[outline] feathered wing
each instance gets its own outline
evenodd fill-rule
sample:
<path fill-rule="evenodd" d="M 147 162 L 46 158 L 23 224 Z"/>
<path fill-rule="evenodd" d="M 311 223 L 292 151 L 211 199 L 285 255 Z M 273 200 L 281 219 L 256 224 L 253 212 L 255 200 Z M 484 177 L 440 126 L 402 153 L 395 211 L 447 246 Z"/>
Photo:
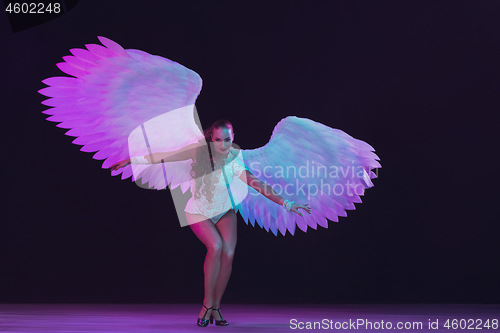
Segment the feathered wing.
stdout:
<path fill-rule="evenodd" d="M 346 211 L 355 209 L 354 203 L 360 203 L 365 189 L 373 186 L 371 179 L 376 177 L 372 169 L 381 167 L 378 157 L 370 145 L 354 138 L 342 131 L 305 118 L 287 117 L 278 123 L 268 144 L 260 148 L 252 150 L 241 150 L 245 165 L 256 177 L 270 185 L 286 199 L 309 204 L 312 208 L 311 216 L 305 212 L 303 217 L 287 211 L 250 187 L 245 199 L 236 207 L 246 223 L 250 222 L 254 226 L 255 222 L 267 231 L 271 230 L 276 236 L 278 231 L 285 235 L 287 230 L 293 235 L 297 226 L 305 233 L 308 226 L 316 229 L 318 225 L 327 228 L 327 219 L 338 222 L 338 216 L 347 216 Z"/>
<path fill-rule="evenodd" d="M 167 112 L 145 122 L 133 130 L 128 137 L 128 147 L 130 156 L 140 156 L 155 152 L 173 151 L 186 146 L 192 143 L 199 143 L 204 138 L 200 130 L 200 123 L 193 120 L 193 105 L 188 106 Z M 133 172 L 134 179 L 141 179 L 135 182 L 140 186 L 148 188 L 163 189 L 170 185 L 171 190 L 180 185 L 183 192 L 186 192 L 189 186 L 190 175 L 192 160 L 171 162 L 159 163 L 142 165 L 134 164 L 131 165 Z"/>
<path fill-rule="evenodd" d="M 39 90 L 41 94 L 50 97 L 42 103 L 51 107 L 43 113 L 50 115 L 47 120 L 61 123 L 57 127 L 70 129 L 65 135 L 77 137 L 72 143 L 82 145 L 81 152 L 96 152 L 92 158 L 104 161 L 102 167 L 107 168 L 133 154 L 144 155 L 150 152 L 175 150 L 195 141 L 202 135 L 200 130 L 194 105 L 202 86 L 202 80 L 197 73 L 173 61 L 138 50 L 124 49 L 116 43 L 104 37 L 97 37 L 104 46 L 93 44 L 86 45 L 86 49 L 73 49 L 69 51 L 74 55 L 63 57 L 65 62 L 56 64 L 63 72 L 73 77 L 54 77 L 41 81 L 50 87 Z M 131 165 L 113 172 L 112 175 L 122 174 L 122 180 L 134 175 L 133 180 L 141 179 L 143 183 L 148 182 L 149 186 L 159 189 L 165 187 L 165 172 L 180 175 L 168 180 L 175 181 L 174 187 L 185 181 L 188 168 L 180 163 L 165 163 L 166 170 L 163 164 L 156 164 L 144 166 Z"/>

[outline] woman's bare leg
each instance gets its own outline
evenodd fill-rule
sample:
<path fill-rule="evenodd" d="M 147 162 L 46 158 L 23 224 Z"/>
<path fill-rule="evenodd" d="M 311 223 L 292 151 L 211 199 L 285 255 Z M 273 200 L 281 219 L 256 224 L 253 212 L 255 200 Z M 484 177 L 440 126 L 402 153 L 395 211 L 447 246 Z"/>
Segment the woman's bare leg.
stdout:
<path fill-rule="evenodd" d="M 231 210 L 219 220 L 215 226 L 220 234 L 222 242 L 221 262 L 220 271 L 216 283 L 214 292 L 213 309 L 220 309 L 220 303 L 230 277 L 232 270 L 232 265 L 237 239 L 237 219 L 235 211 Z M 218 320 L 222 319 L 217 311 L 211 311 L 214 318 Z"/>
<path fill-rule="evenodd" d="M 208 308 L 213 307 L 214 293 L 217 279 L 219 275 L 221 264 L 221 256 L 223 243 L 218 231 L 212 221 L 208 219 L 203 220 L 199 222 L 194 222 L 200 220 L 200 216 L 190 214 L 186 213 L 187 220 L 194 233 L 207 248 L 207 252 L 204 263 L 204 286 L 205 290 L 204 301 L 204 305 Z M 198 317 L 202 318 L 206 310 L 203 306 Z M 212 311 L 208 311 L 204 319 L 209 319 Z"/>

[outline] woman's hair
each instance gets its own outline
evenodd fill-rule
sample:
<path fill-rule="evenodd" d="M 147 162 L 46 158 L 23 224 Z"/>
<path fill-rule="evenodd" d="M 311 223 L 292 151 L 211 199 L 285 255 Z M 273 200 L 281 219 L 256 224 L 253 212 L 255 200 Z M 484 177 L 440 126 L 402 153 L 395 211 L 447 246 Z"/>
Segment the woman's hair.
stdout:
<path fill-rule="evenodd" d="M 202 177 L 213 171 L 215 162 L 213 151 L 212 135 L 215 129 L 226 128 L 233 130 L 232 124 L 228 120 L 220 119 L 215 122 L 208 128 L 204 130 L 204 138 L 200 140 L 201 145 L 197 150 L 193 163 L 191 164 L 192 168 L 190 174 L 195 179 L 196 189 L 193 194 L 196 199 L 200 198 L 200 190 L 203 184 L 205 184 L 205 188 L 201 191 L 210 203 L 214 193 L 208 190 L 213 184 L 211 177 Z M 203 141 L 203 139 L 206 143 L 206 146 Z"/>

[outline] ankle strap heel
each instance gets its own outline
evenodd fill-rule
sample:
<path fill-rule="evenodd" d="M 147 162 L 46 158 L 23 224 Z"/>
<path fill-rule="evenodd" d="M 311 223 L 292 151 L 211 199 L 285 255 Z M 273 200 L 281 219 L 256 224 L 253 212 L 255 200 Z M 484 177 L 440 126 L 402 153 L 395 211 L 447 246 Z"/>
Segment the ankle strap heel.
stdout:
<path fill-rule="evenodd" d="M 208 311 L 212 309 L 212 307 L 208 308 L 203 304 L 203 308 L 204 306 L 206 310 L 205 313 L 202 318 L 198 318 L 197 325 L 201 327 L 205 327 L 208 326 L 209 322 L 209 320 L 207 319 L 205 319 L 205 317 L 208 312 Z M 210 323 L 212 323 L 211 321 L 211 317 L 210 319 Z"/>
<path fill-rule="evenodd" d="M 225 326 L 229 325 L 227 321 L 223 319 L 223 318 L 220 312 L 220 308 L 218 309 L 212 309 L 213 311 L 217 311 L 221 319 L 222 320 L 215 320 L 215 325 L 218 326 Z M 212 320 L 212 316 L 211 315 L 211 320 Z M 212 325 L 212 321 L 210 322 Z"/>

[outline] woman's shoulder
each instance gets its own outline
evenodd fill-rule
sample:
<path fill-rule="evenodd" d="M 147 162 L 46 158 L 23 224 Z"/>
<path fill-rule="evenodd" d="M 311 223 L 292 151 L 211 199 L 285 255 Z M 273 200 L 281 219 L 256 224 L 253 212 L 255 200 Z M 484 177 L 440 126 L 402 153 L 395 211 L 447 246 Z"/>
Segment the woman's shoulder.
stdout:
<path fill-rule="evenodd" d="M 242 150 L 234 147 L 231 147 L 229 151 L 231 155 L 230 156 L 230 162 L 236 161 L 237 160 L 241 160 L 242 158 L 241 151 Z"/>
<path fill-rule="evenodd" d="M 232 146 L 229 150 L 233 157 L 237 157 L 241 158 L 242 151 L 243 150 L 238 147 Z"/>
<path fill-rule="evenodd" d="M 241 149 L 235 148 L 234 151 L 231 147 L 232 159 L 230 162 L 238 165 L 246 169 L 248 169 L 247 168 L 244 161 L 242 151 Z"/>

